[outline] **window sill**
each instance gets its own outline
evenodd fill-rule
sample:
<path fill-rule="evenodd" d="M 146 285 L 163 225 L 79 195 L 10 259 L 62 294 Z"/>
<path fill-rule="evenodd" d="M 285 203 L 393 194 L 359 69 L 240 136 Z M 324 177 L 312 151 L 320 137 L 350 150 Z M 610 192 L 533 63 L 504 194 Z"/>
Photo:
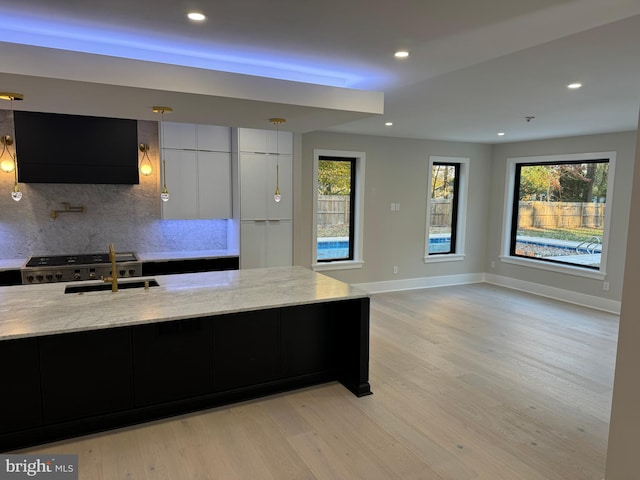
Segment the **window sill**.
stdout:
<path fill-rule="evenodd" d="M 500 258 L 501 262 L 528 267 L 549 271 L 588 278 L 602 280 L 606 278 L 606 272 L 576 266 L 553 264 L 547 262 L 522 258 L 518 258 L 510 256 L 501 256 Z"/>
<path fill-rule="evenodd" d="M 311 267 L 313 271 L 324 271 L 337 270 L 356 269 L 360 269 L 364 265 L 364 261 L 334 261 L 332 262 L 324 262 L 312 264 Z"/>
<path fill-rule="evenodd" d="M 467 256 L 464 254 L 444 254 L 442 255 L 431 255 L 424 257 L 424 263 L 436 263 L 440 262 L 461 261 Z"/>

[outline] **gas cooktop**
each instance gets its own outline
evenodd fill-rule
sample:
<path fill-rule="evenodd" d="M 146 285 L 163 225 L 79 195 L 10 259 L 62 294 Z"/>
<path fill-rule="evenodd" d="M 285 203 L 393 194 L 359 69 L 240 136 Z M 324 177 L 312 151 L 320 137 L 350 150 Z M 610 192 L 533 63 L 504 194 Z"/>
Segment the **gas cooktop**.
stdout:
<path fill-rule="evenodd" d="M 43 256 L 35 256 L 30 258 L 21 270 L 23 284 L 35 284 L 84 280 L 94 280 L 113 275 L 108 253 L 98 253 L 95 254 L 61 255 Z M 116 253 L 116 274 L 119 278 L 128 277 L 138 277 L 142 275 L 142 264 L 135 253 L 126 252 L 124 253 Z"/>
<path fill-rule="evenodd" d="M 30 267 L 57 266 L 89 265 L 96 264 L 106 264 L 110 263 L 109 257 L 108 253 L 100 253 L 96 254 L 67 255 L 49 256 L 36 256 L 29 259 L 25 266 Z M 116 253 L 116 262 L 134 262 L 139 260 L 134 253 Z"/>

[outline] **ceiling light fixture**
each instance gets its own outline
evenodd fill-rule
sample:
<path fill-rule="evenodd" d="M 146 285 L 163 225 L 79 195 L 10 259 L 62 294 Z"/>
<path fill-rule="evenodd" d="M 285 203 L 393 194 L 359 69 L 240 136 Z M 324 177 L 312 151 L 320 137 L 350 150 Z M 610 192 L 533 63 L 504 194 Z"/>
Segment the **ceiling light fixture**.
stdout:
<path fill-rule="evenodd" d="M 385 126 L 393 126 L 393 122 L 387 122 L 386 121 Z"/>
<path fill-rule="evenodd" d="M 160 128 L 160 150 L 163 167 L 162 177 L 163 181 L 163 187 L 161 193 L 161 197 L 162 201 L 167 202 L 171 198 L 167 188 L 166 181 L 166 161 L 164 158 L 164 149 L 163 147 L 164 143 L 163 139 L 164 121 L 164 113 L 173 111 L 172 107 L 162 106 L 153 106 L 152 109 L 154 113 L 161 113 Z"/>
<path fill-rule="evenodd" d="M 567 84 L 567 88 L 574 90 L 578 89 L 582 87 L 582 84 L 580 83 L 572 83 L 568 85 Z"/>
<path fill-rule="evenodd" d="M 405 50 L 402 50 L 395 52 L 394 55 L 396 58 L 405 58 L 409 57 L 409 52 Z"/>
<path fill-rule="evenodd" d="M 498 132 L 497 135 L 500 136 L 505 136 L 505 132 Z"/>
<path fill-rule="evenodd" d="M 3 149 L 3 155 L 4 153 L 4 149 L 7 148 L 7 153 L 11 159 L 12 166 L 11 170 L 6 170 L 2 165 L 2 169 L 9 172 L 13 170 L 14 174 L 14 187 L 12 193 L 12 199 L 17 202 L 21 200 L 22 196 L 18 182 L 18 168 L 17 155 L 15 151 L 12 157 L 7 145 L 14 144 L 14 141 L 9 134 L 2 137 Z M 10 108 L 11 118 L 11 123 L 14 124 L 13 119 L 13 101 L 20 101 L 24 99 L 23 95 L 19 93 L 5 92 L 0 92 L 0 99 L 6 100 L 10 100 L 11 104 Z M 9 168 L 8 163 L 5 168 Z"/>
<path fill-rule="evenodd" d="M 274 195 L 274 201 L 278 204 L 281 200 L 281 193 L 279 187 L 279 147 L 278 143 L 279 139 L 279 125 L 286 123 L 286 119 L 282 118 L 270 118 L 269 121 L 271 124 L 275 125 L 276 129 L 276 187 Z"/>
<path fill-rule="evenodd" d="M 207 17 L 203 14 L 198 12 L 189 12 L 187 15 L 188 18 L 193 21 L 200 22 L 204 21 Z"/>

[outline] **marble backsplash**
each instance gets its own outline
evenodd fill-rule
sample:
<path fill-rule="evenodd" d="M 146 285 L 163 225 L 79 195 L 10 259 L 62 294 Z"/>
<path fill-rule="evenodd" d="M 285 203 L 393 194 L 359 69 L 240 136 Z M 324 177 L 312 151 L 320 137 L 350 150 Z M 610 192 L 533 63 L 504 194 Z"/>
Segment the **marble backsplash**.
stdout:
<path fill-rule="evenodd" d="M 20 202 L 14 202 L 11 197 L 13 186 L 13 173 L 9 174 L 0 171 L 0 259 L 18 259 L 36 255 L 75 254 L 105 252 L 109 243 L 113 241 L 116 251 L 153 252 L 227 250 L 227 220 L 161 220 L 161 209 L 157 122 L 138 121 L 138 137 L 140 142 L 150 144 L 149 153 L 154 169 L 149 177 L 140 176 L 140 185 L 62 184 L 19 184 L 24 196 Z M 10 112 L 0 110 L 0 135 L 13 134 Z M 56 219 L 50 217 L 51 210 L 64 210 L 63 202 L 85 207 L 85 213 L 60 213 Z M 61 147 L 52 147 L 52 154 L 59 154 L 65 150 Z"/>

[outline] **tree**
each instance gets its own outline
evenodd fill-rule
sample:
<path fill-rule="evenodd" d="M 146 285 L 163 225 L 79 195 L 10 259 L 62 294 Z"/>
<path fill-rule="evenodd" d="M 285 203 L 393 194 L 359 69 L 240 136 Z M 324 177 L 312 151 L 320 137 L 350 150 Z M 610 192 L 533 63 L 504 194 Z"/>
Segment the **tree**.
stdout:
<path fill-rule="evenodd" d="M 554 197 L 559 197 L 561 188 L 560 179 L 560 170 L 554 165 L 523 165 L 520 170 L 520 200 L 524 201 L 537 199 L 538 200 L 543 199 L 551 202 Z"/>
<path fill-rule="evenodd" d="M 347 161 L 331 160 L 320 160 L 318 164 L 318 193 L 321 195 L 349 195 L 351 186 L 351 163 Z"/>
<path fill-rule="evenodd" d="M 432 167 L 432 174 L 431 197 L 434 198 L 451 198 L 453 194 L 455 175 L 455 166 L 446 164 L 434 163 Z"/>

